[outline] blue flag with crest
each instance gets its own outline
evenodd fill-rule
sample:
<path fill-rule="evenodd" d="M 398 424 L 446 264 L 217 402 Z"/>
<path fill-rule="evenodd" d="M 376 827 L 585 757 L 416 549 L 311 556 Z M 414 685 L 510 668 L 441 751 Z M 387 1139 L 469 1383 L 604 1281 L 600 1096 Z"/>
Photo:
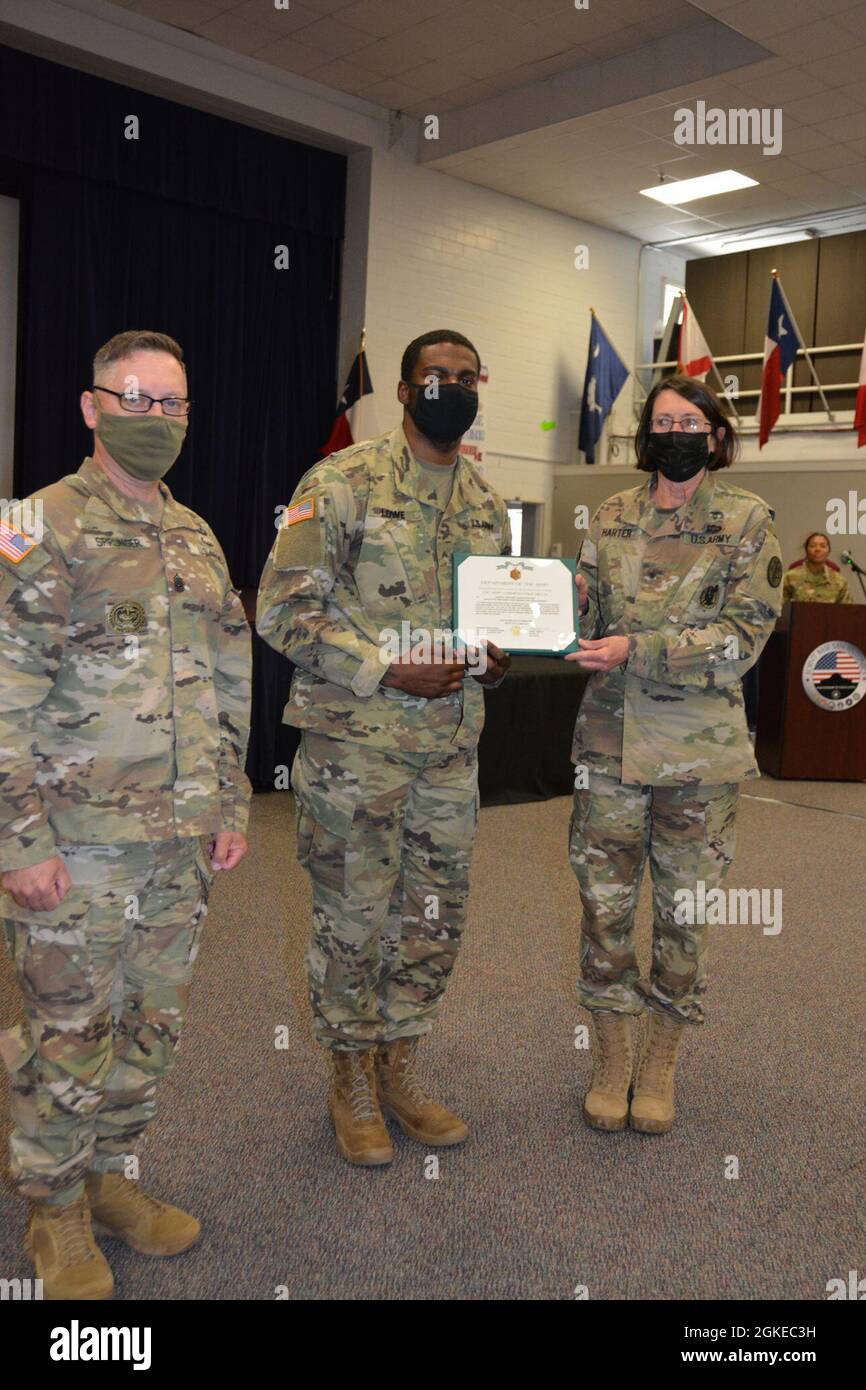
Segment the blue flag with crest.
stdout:
<path fill-rule="evenodd" d="M 629 374 L 627 369 L 612 346 L 594 314 L 593 315 L 581 413 L 578 445 L 584 453 L 589 464 L 595 464 L 595 451 L 606 419 Z"/>

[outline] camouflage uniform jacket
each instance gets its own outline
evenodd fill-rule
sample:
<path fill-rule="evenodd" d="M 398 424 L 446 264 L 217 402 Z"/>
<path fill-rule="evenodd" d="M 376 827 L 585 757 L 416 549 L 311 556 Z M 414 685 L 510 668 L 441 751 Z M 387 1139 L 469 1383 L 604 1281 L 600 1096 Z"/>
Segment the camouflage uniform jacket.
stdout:
<path fill-rule="evenodd" d="M 852 602 L 846 581 L 843 576 L 824 564 L 819 573 L 815 574 L 805 564 L 788 570 L 785 574 L 782 599 L 783 603 L 792 601 L 807 602 L 848 603 Z"/>
<path fill-rule="evenodd" d="M 469 675 L 455 696 L 424 700 L 379 684 L 387 669 L 386 633 L 401 635 L 401 623 L 432 634 L 451 628 L 452 556 L 457 552 L 497 555 L 510 553 L 511 538 L 506 506 L 466 456 L 458 456 L 450 502 L 432 526 L 427 486 L 400 426 L 391 433 L 335 453 L 306 472 L 295 493 L 264 569 L 259 592 L 256 625 L 261 636 L 296 665 L 284 722 L 331 737 L 404 752 L 425 753 L 456 747 L 475 747 L 484 722 L 484 689 Z"/>
<path fill-rule="evenodd" d="M 0 553 L 0 867 L 9 870 L 52 858 L 58 843 L 117 843 L 151 841 L 246 829 L 250 787 L 243 769 L 249 726 L 250 682 L 250 632 L 237 592 L 232 589 L 223 552 L 206 523 L 159 485 L 165 506 L 159 524 L 145 506 L 119 492 L 96 463 L 88 457 L 79 471 L 33 495 L 42 502 L 42 540 L 15 562 Z"/>
<path fill-rule="evenodd" d="M 689 502 L 672 514 L 657 511 L 650 496 L 651 476 L 643 485 L 609 498 L 595 513 L 580 552 L 579 565 L 589 588 L 589 612 L 582 620 L 582 636 L 630 635 L 630 652 L 625 665 L 590 677 L 577 719 L 572 760 L 628 784 L 673 785 L 691 781 L 718 784 L 758 775 L 745 721 L 741 678 L 758 658 L 780 612 L 782 566 L 770 512 L 764 501 L 711 472 L 704 477 Z"/>

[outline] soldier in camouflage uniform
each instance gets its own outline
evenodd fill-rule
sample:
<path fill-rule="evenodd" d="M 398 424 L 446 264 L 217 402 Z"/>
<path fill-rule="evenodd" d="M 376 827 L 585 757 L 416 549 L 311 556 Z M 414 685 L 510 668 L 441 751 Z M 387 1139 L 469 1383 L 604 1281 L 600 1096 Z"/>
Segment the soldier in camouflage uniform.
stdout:
<path fill-rule="evenodd" d="M 107 1298 L 113 1286 L 110 1268 L 92 1238 L 91 1212 L 107 1230 L 146 1254 L 170 1255 L 188 1247 L 200 1233 L 196 1219 L 139 1191 L 131 1150 L 153 1115 L 156 1083 L 171 1065 L 184 1017 L 214 869 L 234 867 L 245 851 L 249 788 L 243 769 L 250 701 L 250 631 L 218 543 L 204 520 L 174 500 L 161 478 L 179 453 L 186 429 L 187 389 L 180 348 L 162 334 L 126 333 L 104 345 L 94 363 L 95 388 L 82 396 L 84 420 L 95 432 L 94 453 L 78 471 L 34 495 L 42 514 L 41 536 L 8 527 L 0 536 L 0 848 L 6 940 L 17 972 L 26 1021 L 0 1035 L 0 1050 L 11 1076 L 12 1176 L 34 1205 L 28 1245 L 47 1298 Z"/>
<path fill-rule="evenodd" d="M 430 1029 L 455 959 L 465 919 L 469 864 L 478 811 L 476 748 L 483 721 L 483 684 L 499 683 L 509 660 L 490 643 L 486 669 L 467 667 L 466 652 L 450 651 L 452 559 L 455 552 L 496 555 L 510 552 L 510 529 L 505 505 L 458 447 L 477 410 L 478 354 L 463 336 L 444 329 L 416 339 L 404 353 L 398 397 L 404 407 L 403 424 L 391 433 L 335 453 L 305 474 L 285 515 L 261 581 L 256 617 L 259 634 L 296 665 L 285 721 L 303 730 L 292 778 L 298 809 L 298 856 L 312 879 L 314 923 L 306 964 L 316 1037 L 330 1051 L 334 1070 L 329 1106 L 341 1154 L 354 1163 L 384 1164 L 394 1156 L 380 1108 L 390 1113 L 410 1136 L 428 1145 L 459 1143 L 467 1133 L 464 1122 L 426 1097 L 412 1069 L 417 1039 Z M 401 630 L 411 639 L 416 661 L 394 644 Z"/>
<path fill-rule="evenodd" d="M 687 922 L 677 890 L 719 886 L 733 855 L 737 782 L 758 775 L 745 720 L 741 678 L 757 659 L 780 612 L 781 559 L 769 509 L 761 499 L 730 484 L 717 473 L 734 457 L 734 433 L 712 390 L 690 378 L 670 378 L 651 392 L 636 435 L 639 466 L 653 474 L 643 485 L 610 498 L 596 511 L 581 549 L 577 579 L 583 612 L 581 650 L 571 658 L 591 673 L 576 723 L 572 756 L 577 768 L 569 856 L 580 886 L 583 909 L 579 998 L 596 1023 L 593 1084 L 583 1103 L 587 1122 L 602 1129 L 621 1129 L 627 1121 L 642 1132 L 663 1133 L 673 1125 L 673 1069 L 684 1024 L 703 1022 L 706 984 L 706 925 Z M 644 862 L 648 854 L 653 883 L 653 948 L 649 980 L 641 981 L 633 944 L 633 922 Z M 631 1018 L 649 1010 L 650 1026 L 629 1109 L 633 1062 Z"/>
<path fill-rule="evenodd" d="M 785 574 L 782 595 L 782 604 L 790 602 L 852 603 L 847 583 L 842 574 L 827 563 L 830 552 L 830 540 L 822 533 L 812 533 L 804 544 L 805 560 L 801 565 L 791 566 Z"/>

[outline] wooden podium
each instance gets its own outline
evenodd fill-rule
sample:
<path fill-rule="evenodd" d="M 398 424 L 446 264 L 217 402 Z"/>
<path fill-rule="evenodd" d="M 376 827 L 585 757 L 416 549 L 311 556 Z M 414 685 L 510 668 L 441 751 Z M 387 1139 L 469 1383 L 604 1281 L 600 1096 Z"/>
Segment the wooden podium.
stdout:
<path fill-rule="evenodd" d="M 760 770 L 780 779 L 866 781 L 866 694 L 856 702 L 856 695 L 866 681 L 866 606 L 797 602 L 786 604 L 761 658 L 757 734 L 755 752 Z M 811 688 L 835 697 L 830 705 L 815 703 L 803 687 L 804 666 L 817 666 L 817 678 L 806 675 Z M 841 643 L 849 644 L 861 654 L 859 660 L 832 651 Z M 813 653 L 827 644 L 830 650 L 816 663 Z M 862 680 L 856 681 L 859 666 Z"/>

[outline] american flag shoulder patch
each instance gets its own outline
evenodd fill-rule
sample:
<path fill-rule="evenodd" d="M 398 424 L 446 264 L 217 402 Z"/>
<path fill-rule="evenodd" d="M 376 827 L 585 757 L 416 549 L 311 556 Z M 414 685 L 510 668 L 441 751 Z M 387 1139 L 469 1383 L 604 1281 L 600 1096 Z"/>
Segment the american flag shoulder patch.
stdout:
<path fill-rule="evenodd" d="M 283 519 L 283 526 L 290 526 L 299 522 L 311 519 L 315 516 L 315 497 L 307 497 L 292 507 L 286 509 Z"/>
<path fill-rule="evenodd" d="M 13 526 L 5 519 L 0 516 L 0 555 L 4 556 L 14 564 L 18 563 L 37 546 L 40 542 Z"/>

